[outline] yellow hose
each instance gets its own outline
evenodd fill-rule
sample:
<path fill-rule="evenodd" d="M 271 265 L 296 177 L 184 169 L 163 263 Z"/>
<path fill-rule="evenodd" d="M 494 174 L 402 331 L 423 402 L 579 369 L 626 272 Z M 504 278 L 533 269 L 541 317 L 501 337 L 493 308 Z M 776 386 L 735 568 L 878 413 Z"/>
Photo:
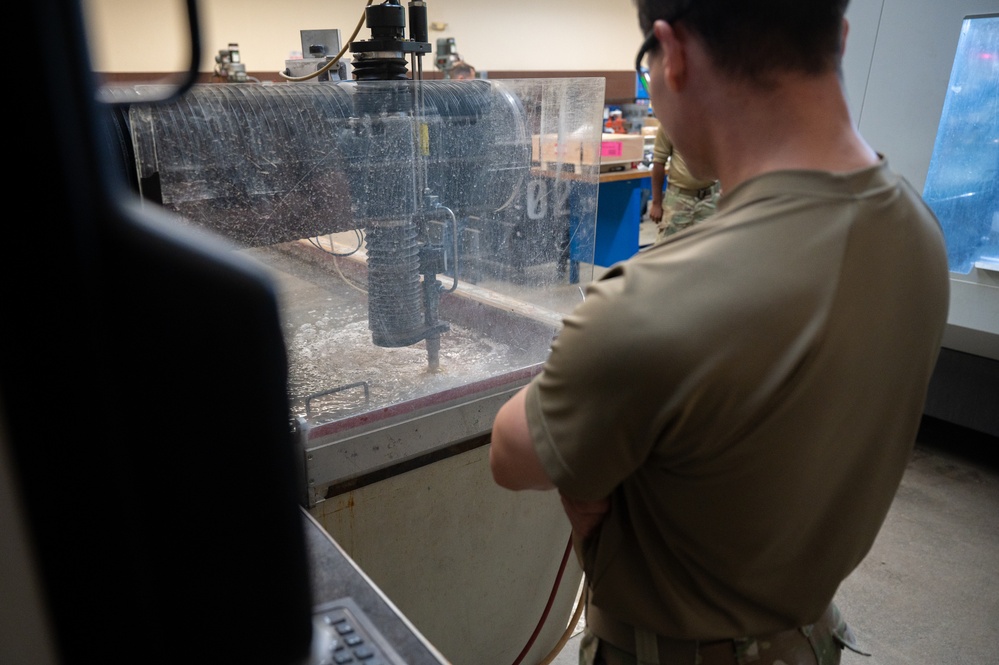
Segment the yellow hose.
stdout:
<path fill-rule="evenodd" d="M 587 593 L 585 585 L 584 590 L 580 596 L 578 601 L 572 618 L 566 630 L 558 642 L 548 655 L 538 665 L 549 665 L 560 652 L 571 637 L 585 606 Z"/>

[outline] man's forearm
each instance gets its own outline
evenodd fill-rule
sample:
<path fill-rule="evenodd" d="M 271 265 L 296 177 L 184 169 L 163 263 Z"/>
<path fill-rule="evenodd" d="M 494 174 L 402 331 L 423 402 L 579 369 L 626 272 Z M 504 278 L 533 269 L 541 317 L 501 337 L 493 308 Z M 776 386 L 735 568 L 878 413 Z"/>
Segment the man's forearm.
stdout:
<path fill-rule="evenodd" d="M 658 162 L 653 162 L 651 174 L 652 202 L 656 204 L 661 205 L 663 197 L 663 189 L 665 181 L 665 165 Z"/>

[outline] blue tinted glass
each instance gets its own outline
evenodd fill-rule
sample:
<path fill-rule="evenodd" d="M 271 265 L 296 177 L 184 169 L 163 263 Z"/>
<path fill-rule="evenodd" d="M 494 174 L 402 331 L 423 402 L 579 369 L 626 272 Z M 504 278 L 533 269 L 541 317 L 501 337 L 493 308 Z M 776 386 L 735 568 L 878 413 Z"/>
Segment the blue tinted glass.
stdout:
<path fill-rule="evenodd" d="M 976 262 L 999 263 L 999 14 L 964 19 L 924 190 L 923 197 L 939 218 L 946 237 L 950 271 L 968 274 Z"/>
<path fill-rule="evenodd" d="M 650 99 L 647 85 L 647 81 L 644 81 L 642 76 L 636 72 L 636 91 L 635 95 L 636 99 Z M 643 67 L 641 71 L 647 75 L 649 68 Z"/>

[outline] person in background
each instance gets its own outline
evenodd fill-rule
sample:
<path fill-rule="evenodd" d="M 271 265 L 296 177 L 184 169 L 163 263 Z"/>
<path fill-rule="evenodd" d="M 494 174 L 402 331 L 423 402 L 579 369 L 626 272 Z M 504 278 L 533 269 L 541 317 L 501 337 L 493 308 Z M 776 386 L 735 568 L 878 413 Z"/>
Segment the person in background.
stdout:
<path fill-rule="evenodd" d="M 451 79 L 460 80 L 468 80 L 476 78 L 476 71 L 474 67 L 467 62 L 458 60 L 460 61 L 455 62 L 450 71 L 449 76 Z"/>
<path fill-rule="evenodd" d="M 618 109 L 614 109 L 609 112 L 607 121 L 605 123 L 605 128 L 604 133 L 617 133 L 622 134 L 627 133 L 627 128 L 626 123 L 623 117 L 623 112 Z"/>
<path fill-rule="evenodd" d="M 651 105 L 697 179 L 719 180 L 722 193 L 714 216 L 614 266 L 587 287 L 585 299 L 566 319 L 539 374 L 500 408 L 491 430 L 490 465 L 495 483 L 510 490 L 557 490 L 571 527 L 573 544 L 585 574 L 586 628 L 580 642 L 581 664 L 828 665 L 839 663 L 843 648 L 860 649 L 834 601 L 839 586 L 871 550 L 910 458 L 947 317 L 950 273 L 940 223 L 910 184 L 858 132 L 849 114 L 839 70 L 847 35 L 846 0 L 636 0 L 643 41 L 635 69 L 648 68 Z"/>
<path fill-rule="evenodd" d="M 652 194 L 649 209 L 649 219 L 657 224 L 657 243 L 662 242 L 665 238 L 707 218 L 715 211 L 720 193 L 718 181 L 696 179 L 692 176 L 683 158 L 677 150 L 660 124 L 654 144 L 651 177 Z M 664 196 L 664 182 L 666 186 Z"/>

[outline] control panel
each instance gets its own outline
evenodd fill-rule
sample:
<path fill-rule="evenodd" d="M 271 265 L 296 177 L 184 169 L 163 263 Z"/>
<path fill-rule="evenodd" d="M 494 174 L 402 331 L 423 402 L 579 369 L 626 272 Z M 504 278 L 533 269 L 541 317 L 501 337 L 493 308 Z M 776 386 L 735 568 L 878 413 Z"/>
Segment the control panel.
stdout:
<path fill-rule="evenodd" d="M 396 653 L 357 604 L 351 598 L 347 597 L 325 603 L 316 607 L 313 614 L 314 633 L 311 665 L 406 665 L 404 660 Z"/>

